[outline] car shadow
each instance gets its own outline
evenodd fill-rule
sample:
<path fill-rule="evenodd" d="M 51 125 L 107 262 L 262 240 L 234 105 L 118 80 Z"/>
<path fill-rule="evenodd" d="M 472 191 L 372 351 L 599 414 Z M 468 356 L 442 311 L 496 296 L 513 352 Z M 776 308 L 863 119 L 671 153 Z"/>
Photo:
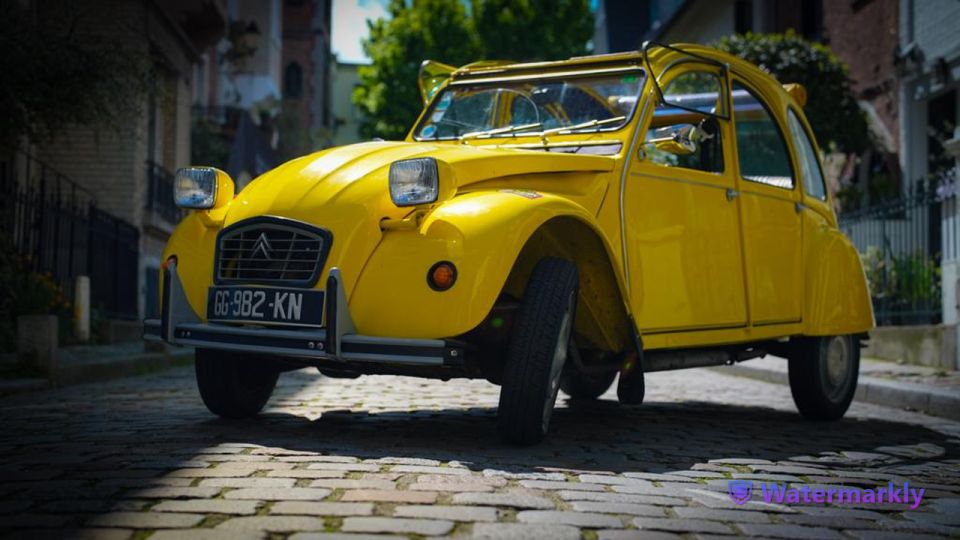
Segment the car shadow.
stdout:
<path fill-rule="evenodd" d="M 847 452 L 869 453 L 880 447 L 933 444 L 946 449 L 945 459 L 960 457 L 960 449 L 951 436 L 916 424 L 853 416 L 829 423 L 805 420 L 794 411 L 746 405 L 733 405 L 704 401 L 650 401 L 638 406 L 623 406 L 611 398 L 583 402 L 560 397 L 546 441 L 531 447 L 513 447 L 497 440 L 496 405 L 446 408 L 438 407 L 371 412 L 354 408 L 330 408 L 317 411 L 318 417 L 290 413 L 285 406 L 271 409 L 252 420 L 235 421 L 211 419 L 192 425 L 196 433 L 215 434 L 218 439 L 282 448 L 292 452 L 340 454 L 369 459 L 388 457 L 419 458 L 457 462 L 474 470 L 493 469 L 521 472 L 567 468 L 582 471 L 657 472 L 685 470 L 717 459 L 746 459 L 779 461 L 802 457 L 815 458 Z M 295 397 L 298 387 L 283 388 L 275 397 L 280 403 Z"/>
<path fill-rule="evenodd" d="M 490 469 L 510 473 L 569 472 L 667 472 L 711 469 L 711 461 L 737 459 L 784 461 L 826 460 L 822 464 L 882 474 L 897 466 L 956 460 L 960 454 L 957 437 L 913 423 L 861 416 L 826 423 L 806 421 L 790 410 L 704 401 L 677 402 L 654 398 L 641 406 L 622 406 L 612 399 L 583 402 L 563 399 L 554 415 L 552 432 L 542 444 L 521 448 L 504 445 L 496 438 L 496 393 L 480 384 L 475 387 L 486 393 L 470 405 L 452 406 L 463 399 L 433 399 L 428 406 L 419 405 L 412 389 L 378 388 L 383 380 L 341 382 L 297 374 L 281 383 L 267 411 L 249 420 L 214 419 L 203 406 L 183 368 L 167 374 L 0 399 L 0 494 L 9 513 L 20 507 L 26 515 L 46 517 L 45 527 L 85 524 L 95 515 L 118 510 L 151 486 L 190 486 L 196 483 L 174 471 L 234 460 L 237 453 L 258 453 L 266 456 L 319 455 L 369 459 L 396 458 L 434 460 L 478 472 Z M 349 392 L 331 401 L 340 406 L 312 404 L 308 396 L 318 390 L 336 391 L 343 384 L 374 385 L 364 389 L 388 403 L 408 394 L 413 405 L 390 410 L 374 406 L 369 413 L 351 403 Z M 915 445 L 944 449 L 925 456 L 892 456 L 877 448 Z M 919 467 L 911 476 L 911 481 L 936 483 L 935 469 Z"/>

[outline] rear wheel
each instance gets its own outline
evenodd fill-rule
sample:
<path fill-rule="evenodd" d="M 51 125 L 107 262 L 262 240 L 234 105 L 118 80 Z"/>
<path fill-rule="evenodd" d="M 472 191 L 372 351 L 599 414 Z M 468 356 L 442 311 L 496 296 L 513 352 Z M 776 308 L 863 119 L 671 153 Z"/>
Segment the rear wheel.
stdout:
<path fill-rule="evenodd" d="M 578 281 L 576 265 L 569 261 L 552 257 L 542 259 L 533 270 L 522 301 L 508 346 L 498 410 L 498 428 L 502 439 L 511 444 L 528 445 L 541 441 L 546 434 L 560 385 L 560 378 L 566 359 L 574 322 Z"/>
<path fill-rule="evenodd" d="M 206 349 L 197 349 L 195 355 L 195 365 L 198 388 L 203 402 L 211 412 L 225 418 L 245 418 L 255 415 L 261 411 L 269 399 L 278 379 L 279 369 L 260 358 L 239 354 Z"/>
<path fill-rule="evenodd" d="M 789 379 L 792 395 L 800 414 L 807 418 L 818 420 L 834 420 L 842 417 L 847 410 L 856 392 L 860 355 L 859 342 L 852 336 L 802 337 L 789 355 Z"/>

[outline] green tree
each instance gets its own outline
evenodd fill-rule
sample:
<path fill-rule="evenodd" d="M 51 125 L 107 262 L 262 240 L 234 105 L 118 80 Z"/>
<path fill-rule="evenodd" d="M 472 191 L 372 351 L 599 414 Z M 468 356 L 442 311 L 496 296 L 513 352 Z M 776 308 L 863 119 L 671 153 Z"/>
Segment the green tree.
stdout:
<path fill-rule="evenodd" d="M 389 9 L 391 17 L 370 23 L 370 34 L 362 46 L 373 63 L 358 70 L 360 84 L 354 92 L 353 99 L 365 115 L 359 130 L 362 136 L 402 139 L 422 108 L 416 80 L 420 64 L 424 59 L 432 59 L 453 65 L 460 65 L 474 60 L 478 49 L 476 37 L 463 5 L 459 0 L 415 0 L 410 8 L 406 6 L 404 0 L 392 0 Z"/>
<path fill-rule="evenodd" d="M 587 43 L 593 35 L 594 23 L 588 0 L 471 0 L 474 24 L 482 47 L 481 53 L 484 59 L 503 59 L 523 61 L 560 59 L 587 53 Z"/>
<path fill-rule="evenodd" d="M 63 0 L 50 0 L 25 4 L 18 0 L 0 0 L 0 74 L 0 148 L 13 146 L 24 135 L 36 142 L 48 141 L 70 125 L 78 124 L 117 129 L 129 124 L 128 120 L 138 114 L 149 79 L 149 57 L 145 50 L 135 50 L 121 40 L 96 30 L 105 25 L 96 18 L 97 14 L 80 3 Z"/>
<path fill-rule="evenodd" d="M 783 83 L 800 83 L 807 89 L 808 98 L 804 110 L 819 142 L 828 151 L 832 148 L 845 153 L 859 153 L 869 145 L 868 129 L 865 117 L 857 102 L 851 87 L 847 65 L 825 46 L 807 41 L 788 30 L 787 34 L 754 34 L 736 35 L 722 38 L 714 46 L 760 66 Z"/>
<path fill-rule="evenodd" d="M 593 28 L 593 17 L 587 0 L 471 0 L 469 14 L 462 0 L 392 0 L 389 9 L 391 18 L 370 23 L 370 37 L 364 41 L 364 49 L 373 64 L 359 69 L 360 83 L 352 97 L 364 115 L 359 131 L 364 137 L 403 138 L 422 109 L 417 83 L 417 74 L 422 60 L 430 59 L 456 66 L 484 59 L 539 60 L 558 59 L 584 53 Z"/>

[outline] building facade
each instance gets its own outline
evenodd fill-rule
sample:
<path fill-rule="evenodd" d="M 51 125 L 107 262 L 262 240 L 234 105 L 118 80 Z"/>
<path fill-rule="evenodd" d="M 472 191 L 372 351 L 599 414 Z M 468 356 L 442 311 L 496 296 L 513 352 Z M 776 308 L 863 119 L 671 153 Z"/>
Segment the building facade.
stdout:
<path fill-rule="evenodd" d="M 153 2 L 132 0 L 94 0 L 83 4 L 84 16 L 78 20 L 90 25 L 85 31 L 109 36 L 149 60 L 151 78 L 138 115 L 114 131 L 75 125 L 51 142 L 29 146 L 33 154 L 94 195 L 97 208 L 130 224 L 138 231 L 138 259 L 135 278 L 137 298 L 128 301 L 136 310 L 120 314 L 137 319 L 156 309 L 156 287 L 161 254 L 166 240 L 181 216 L 172 202 L 172 171 L 190 164 L 191 114 L 195 69 L 201 62 L 201 51 L 221 38 L 226 28 L 226 12 L 219 0 Z"/>
<path fill-rule="evenodd" d="M 285 0 L 283 6 L 283 51 L 282 56 L 283 76 L 281 124 L 281 153 L 283 158 L 292 158 L 332 145 L 330 106 L 331 95 L 330 90 L 332 66 L 330 48 L 332 0 Z"/>
<path fill-rule="evenodd" d="M 333 146 L 341 146 L 362 141 L 359 131 L 361 116 L 360 110 L 352 101 L 353 92 L 360 82 L 358 71 L 360 64 L 336 62 L 333 65 L 333 75 L 331 79 L 331 110 L 333 126 L 333 137 L 332 142 Z"/>

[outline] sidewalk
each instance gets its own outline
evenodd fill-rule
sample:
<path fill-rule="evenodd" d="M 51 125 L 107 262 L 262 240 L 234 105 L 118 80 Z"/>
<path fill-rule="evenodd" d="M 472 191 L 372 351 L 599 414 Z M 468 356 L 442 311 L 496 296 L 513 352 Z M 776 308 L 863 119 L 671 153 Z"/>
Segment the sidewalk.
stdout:
<path fill-rule="evenodd" d="M 906 365 L 866 358 L 861 360 L 858 388 L 855 401 L 906 409 L 960 421 L 960 372 L 947 372 L 924 366 Z M 718 372 L 780 384 L 788 384 L 787 360 L 777 357 L 769 356 L 761 359 L 751 360 L 732 366 L 712 368 Z"/>
<path fill-rule="evenodd" d="M 193 348 L 168 347 L 164 350 L 156 351 L 147 350 L 142 341 L 107 345 L 77 346 L 61 348 L 58 352 L 57 386 L 67 386 L 143 374 L 189 363 L 193 357 Z M 42 378 L 14 378 L 0 380 L 0 395 L 38 390 L 51 387 L 50 381 Z"/>

